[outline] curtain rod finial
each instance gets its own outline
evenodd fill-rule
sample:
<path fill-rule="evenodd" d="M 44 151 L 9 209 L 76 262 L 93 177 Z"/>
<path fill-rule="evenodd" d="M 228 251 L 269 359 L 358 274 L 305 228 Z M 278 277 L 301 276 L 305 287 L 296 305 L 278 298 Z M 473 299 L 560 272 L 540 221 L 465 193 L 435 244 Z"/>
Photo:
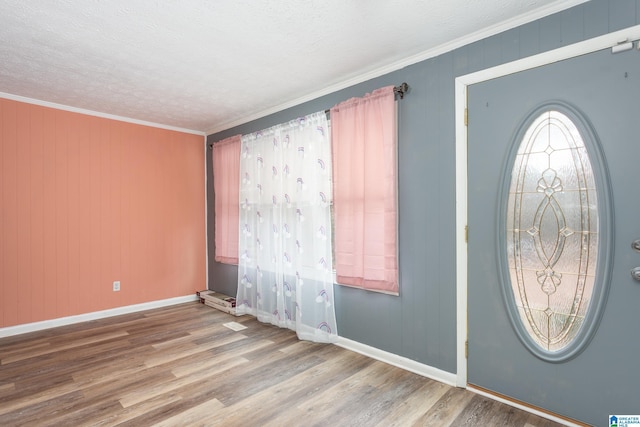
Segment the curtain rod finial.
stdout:
<path fill-rule="evenodd" d="M 394 92 L 400 96 L 400 99 L 403 99 L 405 94 L 408 92 L 409 88 L 408 84 L 405 82 L 404 82 L 398 86 L 394 87 Z"/>

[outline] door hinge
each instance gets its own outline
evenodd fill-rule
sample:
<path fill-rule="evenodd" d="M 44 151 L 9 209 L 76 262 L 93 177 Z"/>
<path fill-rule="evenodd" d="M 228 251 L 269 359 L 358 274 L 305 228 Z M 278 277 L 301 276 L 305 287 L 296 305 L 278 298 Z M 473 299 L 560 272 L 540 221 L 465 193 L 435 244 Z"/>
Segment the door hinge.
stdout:
<path fill-rule="evenodd" d="M 468 126 L 468 108 L 465 108 L 464 113 L 464 125 L 467 126 Z"/>
<path fill-rule="evenodd" d="M 469 359 L 468 358 L 468 341 L 469 340 L 465 341 L 465 358 Z"/>
<path fill-rule="evenodd" d="M 468 225 L 465 225 L 465 243 L 468 243 L 468 233 L 469 229 Z"/>

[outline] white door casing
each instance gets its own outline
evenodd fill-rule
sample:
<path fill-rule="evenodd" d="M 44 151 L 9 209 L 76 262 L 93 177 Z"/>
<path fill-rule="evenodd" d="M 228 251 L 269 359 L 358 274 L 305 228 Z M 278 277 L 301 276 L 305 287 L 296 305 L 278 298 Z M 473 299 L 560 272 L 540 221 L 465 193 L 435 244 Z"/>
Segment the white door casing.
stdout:
<path fill-rule="evenodd" d="M 553 63 L 615 46 L 624 41 L 632 41 L 640 39 L 640 25 L 551 51 L 467 75 L 459 77 L 455 81 L 456 121 L 456 205 L 457 289 L 457 386 L 462 387 L 467 387 L 467 361 L 465 353 L 465 344 L 467 340 L 467 284 L 468 262 L 466 236 L 467 214 L 467 131 L 465 123 L 465 110 L 467 106 L 467 87 L 473 84 Z M 473 115 L 473 111 L 469 111 L 469 115 Z"/>

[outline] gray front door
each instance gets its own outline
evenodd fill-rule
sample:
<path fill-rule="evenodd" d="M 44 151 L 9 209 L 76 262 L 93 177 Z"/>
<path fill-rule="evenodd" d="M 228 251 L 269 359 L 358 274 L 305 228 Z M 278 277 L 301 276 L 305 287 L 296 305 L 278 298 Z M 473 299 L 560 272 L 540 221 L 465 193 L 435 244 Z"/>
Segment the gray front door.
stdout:
<path fill-rule="evenodd" d="M 635 49 L 613 55 L 609 49 L 475 84 L 468 87 L 468 214 L 469 230 L 468 259 L 468 382 L 475 386 L 569 418 L 595 425 L 608 425 L 609 414 L 640 414 L 640 282 L 632 278 L 631 270 L 640 264 L 640 253 L 632 248 L 632 242 L 640 237 L 640 65 L 640 53 Z M 558 131 L 567 141 L 565 149 L 552 142 L 532 153 L 519 153 L 523 139 L 532 137 L 535 117 L 556 110 L 572 120 L 583 137 L 590 161 L 586 161 L 579 147 L 571 151 L 575 131 Z M 557 159 L 561 150 L 566 150 L 569 166 L 528 166 L 534 157 Z M 546 303 L 564 295 L 566 302 L 547 308 Z M 528 276 L 530 289 L 526 291 L 522 283 Z M 528 254 L 535 259 L 528 261 L 521 258 Z"/>

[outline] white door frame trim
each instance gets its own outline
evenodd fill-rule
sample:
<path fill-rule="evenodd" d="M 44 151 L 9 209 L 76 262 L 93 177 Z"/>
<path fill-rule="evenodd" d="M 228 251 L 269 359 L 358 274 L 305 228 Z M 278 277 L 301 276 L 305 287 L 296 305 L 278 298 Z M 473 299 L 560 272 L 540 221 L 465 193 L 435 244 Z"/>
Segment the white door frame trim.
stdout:
<path fill-rule="evenodd" d="M 456 385 L 463 388 L 467 388 L 467 361 L 465 351 L 468 331 L 467 318 L 467 286 L 468 262 L 466 237 L 468 192 L 467 179 L 467 128 L 465 124 L 465 110 L 467 106 L 467 87 L 473 84 L 560 61 L 615 46 L 622 42 L 640 40 L 640 25 L 638 25 L 525 58 L 455 78 L 455 131 L 456 173 L 456 272 L 457 276 L 456 285 L 457 364 Z M 640 49 L 640 45 L 634 44 L 634 48 Z"/>

